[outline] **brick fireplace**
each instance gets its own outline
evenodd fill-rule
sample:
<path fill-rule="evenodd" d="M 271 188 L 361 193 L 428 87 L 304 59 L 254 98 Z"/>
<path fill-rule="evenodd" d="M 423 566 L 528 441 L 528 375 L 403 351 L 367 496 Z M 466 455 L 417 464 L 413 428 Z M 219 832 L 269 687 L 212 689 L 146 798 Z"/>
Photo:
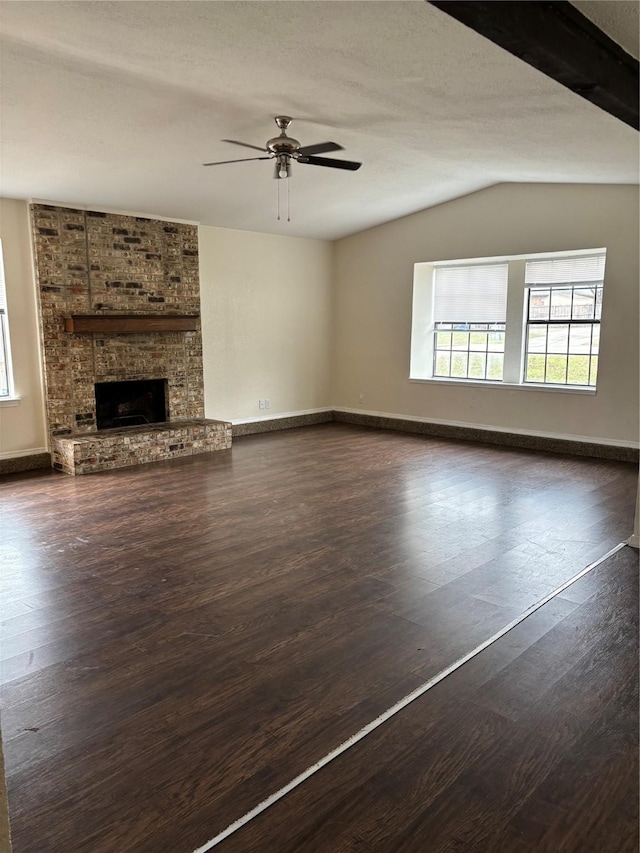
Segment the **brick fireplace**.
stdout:
<path fill-rule="evenodd" d="M 31 207 L 36 273 L 39 298 L 47 415 L 53 466 L 68 473 L 83 473 L 230 447 L 232 430 L 229 423 L 205 419 L 200 320 L 197 226 L 108 213 L 36 204 Z M 146 394 L 155 381 L 164 387 L 165 423 L 156 417 L 126 421 L 126 404 L 120 422 L 111 414 L 111 423 L 99 430 L 97 399 L 103 401 L 117 383 L 142 383 Z"/>

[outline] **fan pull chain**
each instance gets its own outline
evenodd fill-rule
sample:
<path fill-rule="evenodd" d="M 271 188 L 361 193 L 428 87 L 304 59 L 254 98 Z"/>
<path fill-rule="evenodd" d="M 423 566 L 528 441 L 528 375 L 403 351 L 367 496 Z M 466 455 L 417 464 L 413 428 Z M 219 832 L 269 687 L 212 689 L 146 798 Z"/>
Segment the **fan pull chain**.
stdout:
<path fill-rule="evenodd" d="M 277 184 L 277 221 L 280 221 L 280 182 L 278 179 Z"/>
<path fill-rule="evenodd" d="M 290 187 L 289 178 L 287 178 L 287 222 L 290 222 Z"/>

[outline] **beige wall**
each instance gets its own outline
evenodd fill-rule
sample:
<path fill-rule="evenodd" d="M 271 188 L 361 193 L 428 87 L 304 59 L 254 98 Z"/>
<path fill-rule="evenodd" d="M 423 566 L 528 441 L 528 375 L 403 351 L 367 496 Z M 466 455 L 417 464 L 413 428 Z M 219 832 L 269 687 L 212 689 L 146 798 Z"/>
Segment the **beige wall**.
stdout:
<path fill-rule="evenodd" d="M 332 245 L 324 241 L 280 236 L 201 226 L 199 232 L 201 300 L 206 417 L 241 420 L 331 407 L 330 373 L 332 270 Z M 270 398 L 271 408 L 265 412 L 259 409 L 258 400 Z"/>
<path fill-rule="evenodd" d="M 335 317 L 333 365 L 333 403 L 338 407 L 501 428 L 633 443 L 638 441 L 638 187 L 626 186 L 506 184 L 484 190 L 339 241 L 335 249 Z M 409 381 L 413 265 L 418 262 L 607 247 L 607 258 L 597 395 L 582 395 L 525 389 L 459 387 Z"/>
<path fill-rule="evenodd" d="M 42 386 L 40 366 L 39 339 L 35 301 L 35 293 L 31 255 L 31 238 L 27 202 L 0 198 L 0 235 L 3 251 L 7 292 L 7 299 L 16 395 L 21 398 L 16 405 L 0 403 L 0 458 L 42 451 L 46 446 Z"/>
<path fill-rule="evenodd" d="M 212 417 L 239 420 L 336 407 L 511 429 L 634 443 L 638 438 L 638 190 L 630 187 L 531 184 L 494 187 L 387 224 L 332 244 L 322 241 L 261 234 L 202 226 L 199 230 L 206 415 Z M 525 390 L 442 386 L 409 382 L 409 368 L 413 263 L 433 260 L 598 247 L 608 249 L 598 393 L 592 396 Z M 0 407 L 0 453 L 8 456 L 40 449 L 46 444 L 27 206 L 23 201 L 0 200 L 0 231 L 4 250 L 17 391 L 23 399 L 16 407 Z M 271 410 L 258 409 L 259 398 L 270 398 Z"/>

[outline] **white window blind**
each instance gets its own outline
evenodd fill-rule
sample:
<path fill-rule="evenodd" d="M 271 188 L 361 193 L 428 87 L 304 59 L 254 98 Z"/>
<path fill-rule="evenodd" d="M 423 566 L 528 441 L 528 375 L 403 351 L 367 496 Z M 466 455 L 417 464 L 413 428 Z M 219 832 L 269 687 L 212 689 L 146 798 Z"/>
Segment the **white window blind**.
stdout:
<path fill-rule="evenodd" d="M 525 285 L 545 285 L 550 286 L 589 282 L 603 282 L 606 255 L 604 254 L 528 261 L 525 268 Z"/>
<path fill-rule="evenodd" d="M 3 258 L 2 253 L 2 245 L 0 241 L 0 314 L 6 313 L 7 306 L 6 303 L 6 292 L 4 272 Z"/>
<path fill-rule="evenodd" d="M 454 267 L 436 267 L 434 283 L 434 322 L 461 323 L 503 323 L 506 319 L 508 264 L 504 263 Z"/>

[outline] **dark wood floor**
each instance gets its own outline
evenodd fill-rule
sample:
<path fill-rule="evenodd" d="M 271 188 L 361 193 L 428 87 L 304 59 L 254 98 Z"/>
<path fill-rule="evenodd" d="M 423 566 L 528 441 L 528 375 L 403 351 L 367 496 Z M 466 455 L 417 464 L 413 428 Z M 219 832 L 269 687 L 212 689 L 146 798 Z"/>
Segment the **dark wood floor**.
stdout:
<path fill-rule="evenodd" d="M 232 451 L 79 478 L 45 472 L 5 478 L 0 485 L 3 502 L 2 722 L 15 853 L 190 853 L 392 704 L 631 533 L 637 470 L 623 463 L 479 446 L 334 424 L 239 439 Z M 217 849 L 291 851 L 585 850 L 596 836 L 601 850 L 633 850 L 633 798 L 628 795 L 633 765 L 629 659 L 634 634 L 626 620 L 635 614 L 633 552 L 627 549 L 605 569 L 597 569 L 417 703 L 302 789 Z M 597 825 L 584 843 L 596 789 L 602 798 Z M 604 833 L 619 846 L 603 847 Z"/>
<path fill-rule="evenodd" d="M 270 809 L 221 844 L 219 849 L 228 853 L 336 853 L 340 851 L 374 851 L 378 853 L 445 853 L 449 851 L 611 853 L 638 853 L 638 649 L 637 632 L 638 556 L 628 547 L 595 569 L 589 581 L 577 582 L 572 594 L 590 597 L 570 612 L 567 598 L 548 603 L 505 636 Z"/>

